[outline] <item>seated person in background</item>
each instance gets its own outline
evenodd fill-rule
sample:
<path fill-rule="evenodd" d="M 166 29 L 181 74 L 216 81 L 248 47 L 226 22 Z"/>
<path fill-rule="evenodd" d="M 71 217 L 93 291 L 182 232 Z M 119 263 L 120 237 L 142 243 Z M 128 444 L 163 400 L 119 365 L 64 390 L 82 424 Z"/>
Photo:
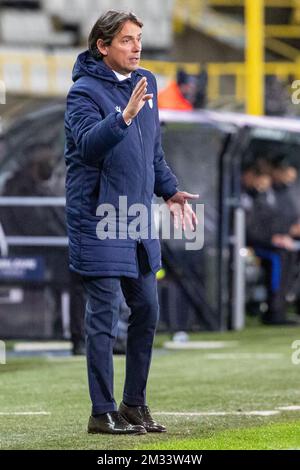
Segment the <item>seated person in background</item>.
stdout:
<path fill-rule="evenodd" d="M 290 99 L 288 91 L 288 85 L 274 75 L 267 75 L 265 82 L 265 112 L 267 116 L 282 116 L 287 115 L 289 111 L 289 107 Z"/>
<path fill-rule="evenodd" d="M 291 237 L 299 242 L 300 238 L 300 211 L 299 188 L 299 184 L 297 184 L 298 176 L 298 170 L 289 160 L 288 156 L 284 154 L 279 154 L 272 161 L 272 169 L 271 173 L 272 177 L 273 188 L 276 198 L 279 214 L 278 220 L 280 221 L 282 231 L 288 232 Z M 300 316 L 300 289 L 299 268 L 295 270 L 295 281 L 291 293 L 295 298 L 296 313 Z M 299 249 L 296 255 L 296 267 L 299 266 L 300 256 Z"/>
<path fill-rule="evenodd" d="M 279 325 L 289 324 L 293 323 L 286 319 L 286 312 L 287 308 L 286 297 L 291 281 L 291 267 L 295 262 L 295 255 L 293 251 L 294 243 L 292 238 L 288 232 L 283 231 L 277 205 L 276 196 L 272 187 L 271 169 L 266 160 L 258 159 L 252 164 L 247 166 L 244 170 L 242 176 L 242 205 L 245 210 L 246 218 L 246 231 L 247 245 L 252 247 L 255 251 L 256 255 L 262 260 L 262 264 L 266 271 L 267 285 L 267 299 L 268 309 L 262 318 L 262 323 L 273 325 Z"/>
<path fill-rule="evenodd" d="M 85 301 L 81 278 L 75 273 L 69 271 L 68 264 L 68 254 L 67 247 L 39 246 L 37 247 L 18 247 L 17 253 L 23 255 L 30 253 L 35 255 L 39 255 L 43 257 L 51 283 L 50 285 L 56 313 L 54 321 L 54 334 L 60 336 L 62 332 L 61 317 L 60 313 L 61 307 L 61 293 L 64 286 L 68 286 L 70 293 L 70 323 L 72 347 L 72 354 L 77 355 L 85 353 L 84 321 Z M 23 160 L 19 162 L 19 167 L 14 171 L 6 182 L 1 195 L 6 196 L 33 197 L 53 197 L 57 194 L 49 188 L 48 183 L 52 175 L 57 159 L 50 145 L 40 143 L 35 143 L 23 149 Z M 67 237 L 64 207 L 50 206 L 9 206 L 0 208 L 0 219 L 6 236 L 34 236 Z"/>
<path fill-rule="evenodd" d="M 276 204 L 278 209 L 281 226 L 281 231 L 289 233 L 292 238 L 300 238 L 300 204 L 296 202 L 293 192 L 293 187 L 298 177 L 298 171 L 289 161 L 287 157 L 283 154 L 279 154 L 271 163 L 271 169 L 272 185 L 276 199 Z"/>
<path fill-rule="evenodd" d="M 13 172 L 6 182 L 2 192 L 2 196 L 39 197 L 56 196 L 48 188 L 47 183 L 51 176 L 56 162 L 51 147 L 45 144 L 34 144 L 27 147 L 23 150 L 23 160 L 19 162 L 18 168 Z M 7 235 L 42 236 L 65 236 L 66 232 L 66 226 L 64 213 L 63 209 L 59 207 L 43 206 L 32 207 L 28 206 L 10 206 L 5 208 L 1 208 L 1 220 L 4 226 L 4 230 Z"/>

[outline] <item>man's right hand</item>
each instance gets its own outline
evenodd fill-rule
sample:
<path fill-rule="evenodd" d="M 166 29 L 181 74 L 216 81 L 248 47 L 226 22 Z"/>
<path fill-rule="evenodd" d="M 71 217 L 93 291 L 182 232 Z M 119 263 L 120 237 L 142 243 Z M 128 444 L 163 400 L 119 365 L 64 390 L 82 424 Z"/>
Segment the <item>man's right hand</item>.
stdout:
<path fill-rule="evenodd" d="M 293 224 L 290 229 L 289 234 L 291 237 L 295 237 L 296 238 L 300 237 L 300 223 L 298 222 L 294 224 Z"/>
<path fill-rule="evenodd" d="M 133 91 L 129 101 L 126 107 L 123 112 L 123 117 L 126 122 L 136 117 L 136 116 L 143 107 L 147 101 L 153 98 L 153 94 L 146 94 L 147 88 L 147 80 L 144 76 L 137 84 Z"/>
<path fill-rule="evenodd" d="M 279 234 L 275 234 L 277 235 L 273 235 L 271 241 L 273 245 L 279 248 L 282 248 L 290 251 L 294 249 L 294 241 L 289 235 Z"/>

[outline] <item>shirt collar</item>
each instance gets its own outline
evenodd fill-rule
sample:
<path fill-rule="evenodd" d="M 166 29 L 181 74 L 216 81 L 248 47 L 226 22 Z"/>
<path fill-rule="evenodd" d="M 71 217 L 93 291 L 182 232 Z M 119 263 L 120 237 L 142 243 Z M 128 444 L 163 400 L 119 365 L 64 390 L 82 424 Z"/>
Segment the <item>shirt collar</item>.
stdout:
<path fill-rule="evenodd" d="M 113 70 L 114 74 L 115 74 L 119 81 L 122 81 L 127 79 L 131 77 L 131 73 L 130 72 L 129 76 L 126 76 L 119 73 Z"/>

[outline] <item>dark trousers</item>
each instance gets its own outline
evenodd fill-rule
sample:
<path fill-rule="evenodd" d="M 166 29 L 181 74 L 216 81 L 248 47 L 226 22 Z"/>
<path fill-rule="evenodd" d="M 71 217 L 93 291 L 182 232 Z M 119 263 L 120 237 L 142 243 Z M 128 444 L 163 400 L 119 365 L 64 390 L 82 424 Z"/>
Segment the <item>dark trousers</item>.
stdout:
<path fill-rule="evenodd" d="M 159 311 L 156 276 L 150 270 L 145 250 L 142 244 L 138 244 L 137 248 L 139 264 L 139 275 L 138 279 L 123 277 L 84 277 L 83 281 L 87 297 L 85 322 L 86 332 L 87 365 L 90 396 L 92 403 L 92 414 L 99 414 L 117 410 L 117 406 L 114 398 L 113 375 L 113 345 L 116 338 L 120 301 L 120 286 L 127 304 L 131 310 L 128 325 L 128 334 L 126 356 L 126 375 L 123 393 L 123 400 L 130 405 L 142 405 L 146 403 L 146 387 L 151 360 L 153 341 L 158 320 Z"/>
<path fill-rule="evenodd" d="M 82 277 L 78 274 L 74 272 L 70 271 L 70 324 L 71 340 L 73 345 L 77 343 L 85 341 L 84 334 L 84 320 L 85 304 L 86 304 L 83 285 L 82 281 Z"/>
<path fill-rule="evenodd" d="M 256 249 L 256 254 L 262 259 L 262 263 L 265 269 L 268 297 L 268 312 L 263 316 L 267 320 L 273 321 L 280 320 L 284 320 L 287 312 L 287 304 L 286 297 L 292 284 L 296 260 L 296 254 L 286 250 L 285 249 L 273 249 Z"/>

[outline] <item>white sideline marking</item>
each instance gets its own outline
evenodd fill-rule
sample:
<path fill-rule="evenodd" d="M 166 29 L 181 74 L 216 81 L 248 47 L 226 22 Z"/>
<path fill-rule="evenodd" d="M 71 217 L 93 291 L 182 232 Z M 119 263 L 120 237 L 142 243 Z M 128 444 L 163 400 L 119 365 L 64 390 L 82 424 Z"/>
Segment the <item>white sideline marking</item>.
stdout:
<path fill-rule="evenodd" d="M 71 349 L 71 342 L 20 342 L 14 345 L 14 351 L 18 352 L 39 351 L 50 351 L 48 350 L 54 351 L 67 350 L 67 351 Z"/>
<path fill-rule="evenodd" d="M 278 410 L 285 411 L 300 411 L 300 406 L 296 405 L 291 405 L 293 406 L 289 406 L 277 407 Z"/>
<path fill-rule="evenodd" d="M 260 410 L 228 412 L 222 411 L 195 412 L 154 412 L 153 415 L 168 416 L 192 417 L 205 416 L 222 416 L 233 415 L 237 416 L 241 415 L 250 416 L 271 416 L 275 415 L 280 414 L 281 411 L 300 411 L 300 406 L 296 405 L 291 406 L 277 407 L 276 410 Z M 0 412 L 0 416 L 28 416 L 47 416 L 51 415 L 51 412 L 40 411 L 36 412 L 31 412 Z"/>
<path fill-rule="evenodd" d="M 194 349 L 219 349 L 229 347 L 235 347 L 239 344 L 238 343 L 237 341 L 189 341 L 185 342 L 173 341 L 168 341 L 163 344 L 164 348 L 169 349 L 181 349 L 185 350 L 185 349 L 189 350 Z"/>
<path fill-rule="evenodd" d="M 17 416 L 24 416 L 31 415 L 35 416 L 36 415 L 47 416 L 52 414 L 49 412 L 39 411 L 41 412 L 0 412 L 0 416 L 10 416 L 8 415 Z"/>
<path fill-rule="evenodd" d="M 279 359 L 285 356 L 281 353 L 210 353 L 205 355 L 205 358 L 215 360 L 236 359 L 245 359 L 270 360 Z"/>
<path fill-rule="evenodd" d="M 238 415 L 252 416 L 250 415 L 257 416 L 270 416 L 280 414 L 280 410 L 253 410 L 255 411 L 251 411 L 245 412 L 247 411 L 235 412 L 227 412 L 219 411 L 221 412 L 216 411 L 206 412 L 190 412 L 186 413 L 180 412 L 160 412 L 152 413 L 156 415 L 177 416 L 189 417 L 206 416 L 222 416 L 233 415 L 240 416 Z"/>

